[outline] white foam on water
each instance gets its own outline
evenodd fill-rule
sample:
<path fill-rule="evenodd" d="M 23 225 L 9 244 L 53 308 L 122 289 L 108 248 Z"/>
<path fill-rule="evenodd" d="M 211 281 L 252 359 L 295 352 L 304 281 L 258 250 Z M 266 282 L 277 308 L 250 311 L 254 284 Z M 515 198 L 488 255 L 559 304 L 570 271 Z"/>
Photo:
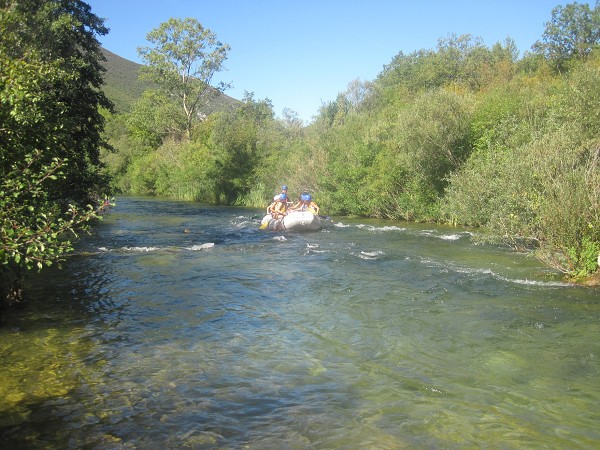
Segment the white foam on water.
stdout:
<path fill-rule="evenodd" d="M 345 228 L 350 227 L 350 225 L 344 224 L 341 222 L 336 222 L 335 221 L 334 226 L 340 228 Z"/>
<path fill-rule="evenodd" d="M 443 240 L 450 241 L 455 241 L 460 239 L 464 237 L 470 237 L 474 234 L 469 232 L 449 233 L 450 234 L 442 233 L 441 234 L 435 230 L 423 230 L 417 233 L 418 235 L 424 236 L 431 237 Z"/>
<path fill-rule="evenodd" d="M 448 235 L 445 235 L 437 236 L 439 239 L 451 241 L 459 240 L 462 236 L 459 234 L 452 234 Z"/>
<path fill-rule="evenodd" d="M 154 247 L 144 246 L 142 247 L 121 247 L 120 251 L 131 252 L 151 252 L 156 251 L 161 249 L 158 247 Z"/>
<path fill-rule="evenodd" d="M 365 229 L 366 229 L 370 231 L 377 232 L 385 232 L 404 231 L 407 229 L 406 228 L 395 226 L 385 226 L 379 227 L 371 225 L 361 224 L 359 224 L 355 226 L 358 228 Z"/>
<path fill-rule="evenodd" d="M 515 284 L 536 286 L 549 287 L 570 287 L 574 285 L 571 283 L 560 281 L 550 281 L 513 278 L 502 275 L 488 268 L 472 268 L 456 266 L 449 264 L 439 263 L 427 258 L 420 261 L 424 264 L 431 266 L 439 267 L 459 273 L 468 274 L 475 274 L 489 276 L 495 279 L 506 282 Z"/>
<path fill-rule="evenodd" d="M 394 226 L 383 226 L 385 227 L 377 228 L 376 227 L 376 231 L 385 231 L 383 232 L 392 231 L 405 231 L 406 229 L 406 228 Z"/>
<path fill-rule="evenodd" d="M 214 247 L 216 245 L 213 243 L 205 243 L 198 245 L 194 245 L 190 247 L 186 247 L 187 250 L 196 251 L 209 249 Z"/>
<path fill-rule="evenodd" d="M 369 252 L 361 251 L 358 255 L 359 258 L 367 260 L 372 260 L 377 259 L 386 254 L 382 251 L 377 250 L 379 251 L 375 251 Z"/>
<path fill-rule="evenodd" d="M 307 243 L 306 246 L 306 251 L 302 254 L 306 255 L 311 254 L 316 254 L 331 253 L 331 251 L 326 249 L 325 250 L 321 249 L 320 248 L 319 244 L 315 243 Z"/>
<path fill-rule="evenodd" d="M 555 281 L 530 280 L 528 279 L 516 279 L 504 277 L 493 273 L 494 278 L 496 278 L 500 280 L 517 284 L 537 286 L 550 287 L 571 287 L 575 285 L 567 282 Z"/>

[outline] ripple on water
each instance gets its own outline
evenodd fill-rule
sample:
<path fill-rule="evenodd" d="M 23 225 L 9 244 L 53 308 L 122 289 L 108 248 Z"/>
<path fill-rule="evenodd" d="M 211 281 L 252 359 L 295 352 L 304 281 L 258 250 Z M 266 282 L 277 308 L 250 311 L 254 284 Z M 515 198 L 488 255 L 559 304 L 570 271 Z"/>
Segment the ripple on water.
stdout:
<path fill-rule="evenodd" d="M 596 448 L 600 442 L 597 409 L 600 399 L 599 329 L 600 311 L 595 291 L 567 285 L 539 275 L 540 265 L 497 247 L 473 245 L 466 230 L 388 222 L 349 219 L 328 225 L 325 233 L 258 234 L 254 210 L 209 207 L 191 202 L 126 200 L 83 246 L 93 250 L 66 261 L 66 271 L 43 273 L 36 279 L 32 307 L 9 318 L 0 332 L 0 404 L 3 448 L 23 447 L 37 439 L 45 447 L 230 448 L 493 448 L 501 441 L 506 448 Z"/>

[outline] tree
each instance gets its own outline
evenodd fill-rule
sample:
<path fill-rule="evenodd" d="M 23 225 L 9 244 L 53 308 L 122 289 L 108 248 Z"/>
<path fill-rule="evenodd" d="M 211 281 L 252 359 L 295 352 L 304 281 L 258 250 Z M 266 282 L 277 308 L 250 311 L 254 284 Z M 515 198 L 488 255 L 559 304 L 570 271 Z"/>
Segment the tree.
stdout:
<path fill-rule="evenodd" d="M 576 2 L 562 6 L 558 6 L 553 9 L 551 20 L 545 24 L 545 30 L 542 37 L 542 42 L 538 41 L 534 44 L 533 49 L 536 53 L 542 54 L 553 63 L 554 67 L 559 71 L 563 70 L 567 62 L 573 59 L 586 59 L 592 49 L 600 43 L 600 5 L 598 0 L 593 11 L 588 4 L 580 4 Z"/>
<path fill-rule="evenodd" d="M 164 140 L 171 136 L 178 136 L 180 130 L 185 128 L 186 120 L 177 104 L 163 92 L 154 90 L 148 90 L 143 93 L 141 97 L 133 106 L 132 111 L 128 114 L 126 120 L 130 136 L 137 141 L 151 148 L 156 149 L 162 144 Z"/>
<path fill-rule="evenodd" d="M 50 264 L 71 248 L 71 240 L 66 235 L 97 215 L 107 205 L 101 199 L 108 191 L 109 180 L 99 160 L 100 149 L 110 149 L 102 136 L 104 120 L 99 107 L 111 109 L 111 104 L 101 90 L 103 69 L 100 62 L 103 58 L 96 36 L 108 33 L 101 19 L 91 13 L 89 5 L 77 0 L 4 0 L 0 5 L 0 134 L 0 302 L 10 296 L 19 300 L 19 284 L 25 270 Z M 85 206 L 94 203 L 100 206 Z"/>
<path fill-rule="evenodd" d="M 264 157 L 263 147 L 264 135 L 274 121 L 273 105 L 269 99 L 255 100 L 253 93 L 245 92 L 241 107 L 234 110 L 224 111 L 218 115 L 211 136 L 212 146 L 215 152 L 218 171 L 218 179 L 217 188 L 222 202 L 230 204 L 235 202 L 249 192 L 255 183 L 254 174 Z"/>
<path fill-rule="evenodd" d="M 61 204 L 51 201 L 45 185 L 52 180 L 64 179 L 68 160 L 53 158 L 50 164 L 39 167 L 39 160 L 43 159 L 43 152 L 37 151 L 31 155 L 27 155 L 23 162 L 15 163 L 10 171 L 5 173 L 0 185 L 0 304 L 5 305 L 22 301 L 22 274 L 24 270 L 40 269 L 51 264 L 73 249 L 72 245 L 73 237 L 78 238 L 77 231 L 87 230 L 92 219 L 101 219 L 101 214 L 110 204 L 106 199 L 95 206 L 89 205 L 83 208 L 70 203 L 65 209 Z"/>
<path fill-rule="evenodd" d="M 401 52 L 393 58 L 390 64 L 384 67 L 375 84 L 386 88 L 396 86 L 405 86 L 410 92 L 419 92 L 447 85 L 462 86 L 475 91 L 480 89 L 493 78 L 495 73 L 504 65 L 510 67 L 516 60 L 518 53 L 513 41 L 507 37 L 504 45 L 497 43 L 491 51 L 483 43 L 482 39 L 468 34 L 459 35 L 451 34 L 438 40 L 437 50 L 420 50 L 407 56 Z M 506 66 L 500 72 L 507 72 Z"/>
<path fill-rule="evenodd" d="M 215 95 L 229 86 L 220 82 L 216 88 L 210 85 L 215 73 L 221 70 L 231 47 L 218 41 L 216 35 L 193 18 L 179 19 L 171 18 L 149 33 L 146 37 L 155 47 L 141 47 L 137 51 L 147 64 L 142 70 L 141 77 L 154 83 L 158 89 L 169 97 L 178 99 L 185 119 L 183 132 L 190 141 L 194 124 L 202 119 L 202 108 Z"/>
<path fill-rule="evenodd" d="M 99 18 L 92 13 L 88 4 L 73 0 L 8 0 L 0 10 L 0 27 L 3 31 L 0 41 L 0 115 L 2 126 L 0 133 L 0 166 L 3 171 L 10 170 L 13 161 L 21 161 L 35 149 L 44 149 L 44 156 L 37 164 L 47 164 L 55 157 L 68 159 L 64 180 L 56 180 L 47 186 L 54 199 L 68 198 L 85 203 L 109 184 L 99 159 L 100 149 L 109 147 L 101 135 L 105 121 L 98 107 L 111 109 L 112 105 L 101 90 L 103 70 L 101 62 L 104 58 L 95 34 L 103 35 L 108 32 Z"/>

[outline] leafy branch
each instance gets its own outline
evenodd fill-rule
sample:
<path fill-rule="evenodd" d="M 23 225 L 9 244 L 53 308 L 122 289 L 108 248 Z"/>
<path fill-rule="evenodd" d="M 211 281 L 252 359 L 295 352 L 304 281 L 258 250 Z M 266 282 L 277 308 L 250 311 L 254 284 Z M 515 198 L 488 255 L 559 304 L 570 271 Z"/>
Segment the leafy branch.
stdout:
<path fill-rule="evenodd" d="M 87 231 L 90 220 L 102 220 L 102 213 L 113 204 L 106 198 L 97 202 L 95 206 L 88 204 L 84 208 L 71 204 L 64 206 L 50 200 L 44 187 L 49 181 L 65 177 L 63 171 L 67 167 L 68 159 L 53 158 L 49 164 L 39 164 L 43 154 L 39 150 L 27 156 L 23 162 L 13 164 L 10 170 L 0 184 L 0 264 L 5 267 L 31 269 L 35 267 L 41 269 L 44 265 L 49 266 L 55 261 L 60 260 L 63 255 L 73 250 L 72 244 L 73 238 L 78 238 L 78 231 Z"/>

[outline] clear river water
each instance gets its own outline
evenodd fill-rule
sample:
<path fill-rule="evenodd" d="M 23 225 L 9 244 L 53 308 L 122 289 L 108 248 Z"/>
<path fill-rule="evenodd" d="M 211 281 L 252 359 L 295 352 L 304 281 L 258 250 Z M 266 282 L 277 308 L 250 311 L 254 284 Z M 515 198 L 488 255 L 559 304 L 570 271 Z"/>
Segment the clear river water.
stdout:
<path fill-rule="evenodd" d="M 84 237 L 60 270 L 51 268 L 29 279 L 30 305 L 5 316 L 0 326 L 0 448 L 166 449 L 170 448 L 271 449 L 432 449 L 501 448 L 583 449 L 600 447 L 600 288 L 570 285 L 535 260 L 504 247 L 477 243 L 475 230 L 400 222 L 334 218 L 319 232 L 282 234 L 257 230 L 263 210 L 206 206 L 198 203 L 124 197 L 91 235 Z"/>

